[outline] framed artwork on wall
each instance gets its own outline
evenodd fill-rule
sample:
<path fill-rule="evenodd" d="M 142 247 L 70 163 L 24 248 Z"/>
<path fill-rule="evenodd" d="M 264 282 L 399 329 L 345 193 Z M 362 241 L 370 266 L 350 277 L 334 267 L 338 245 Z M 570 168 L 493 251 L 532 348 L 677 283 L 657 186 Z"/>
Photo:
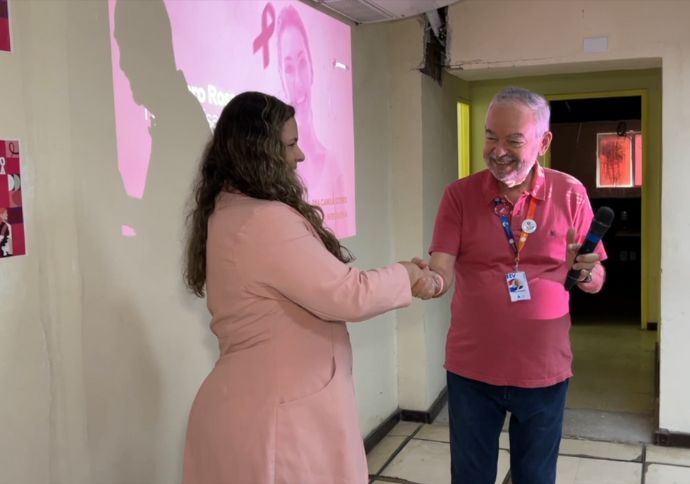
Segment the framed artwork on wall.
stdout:
<path fill-rule="evenodd" d="M 634 187 L 634 182 L 632 137 L 625 135 L 621 136 L 615 133 L 597 133 L 597 146 L 596 183 L 598 188 L 609 188 Z"/>

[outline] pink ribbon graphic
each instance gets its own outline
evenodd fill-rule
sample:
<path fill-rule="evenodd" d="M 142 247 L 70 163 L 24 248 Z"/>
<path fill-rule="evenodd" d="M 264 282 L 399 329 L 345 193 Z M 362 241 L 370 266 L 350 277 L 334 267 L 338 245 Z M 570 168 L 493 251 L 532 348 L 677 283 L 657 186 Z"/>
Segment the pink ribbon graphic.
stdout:
<path fill-rule="evenodd" d="M 259 49 L 263 49 L 263 66 L 265 70 L 269 64 L 269 41 L 275 29 L 275 11 L 273 6 L 271 3 L 267 3 L 261 15 L 261 32 L 259 36 L 257 36 L 253 42 L 253 52 L 256 53 Z"/>

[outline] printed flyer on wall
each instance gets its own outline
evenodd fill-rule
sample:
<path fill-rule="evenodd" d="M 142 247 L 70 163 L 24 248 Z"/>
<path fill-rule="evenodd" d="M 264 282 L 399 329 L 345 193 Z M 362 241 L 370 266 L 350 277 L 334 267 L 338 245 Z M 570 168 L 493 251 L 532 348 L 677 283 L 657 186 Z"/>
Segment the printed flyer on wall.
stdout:
<path fill-rule="evenodd" d="M 26 247 L 23 214 L 22 194 L 21 167 L 18 141 L 0 140 L 0 258 L 22 255 L 26 255 Z"/>
<path fill-rule="evenodd" d="M 9 13 L 8 0 L 0 0 L 0 51 L 11 51 L 10 23 Z"/>

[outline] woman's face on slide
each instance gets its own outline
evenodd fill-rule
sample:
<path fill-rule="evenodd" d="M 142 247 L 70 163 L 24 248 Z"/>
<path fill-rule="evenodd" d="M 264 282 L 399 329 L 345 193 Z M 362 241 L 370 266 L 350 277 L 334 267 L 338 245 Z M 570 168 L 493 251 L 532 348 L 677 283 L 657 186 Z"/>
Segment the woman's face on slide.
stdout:
<path fill-rule="evenodd" d="M 307 104 L 310 99 L 311 77 L 311 68 L 310 61 L 305 41 L 301 33 L 297 28 L 287 27 L 283 32 L 281 37 L 282 45 L 281 56 L 282 54 L 282 75 L 287 97 L 287 102 L 297 108 L 298 106 Z"/>

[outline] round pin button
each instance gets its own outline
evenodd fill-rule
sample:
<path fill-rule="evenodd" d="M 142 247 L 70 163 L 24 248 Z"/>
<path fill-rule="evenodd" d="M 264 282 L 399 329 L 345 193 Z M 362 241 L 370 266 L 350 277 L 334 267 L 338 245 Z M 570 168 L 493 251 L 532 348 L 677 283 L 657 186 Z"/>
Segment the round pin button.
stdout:
<path fill-rule="evenodd" d="M 523 231 L 529 234 L 530 234 L 536 231 L 537 227 L 535 220 L 531 219 L 525 219 L 522 223 L 521 227 Z"/>

